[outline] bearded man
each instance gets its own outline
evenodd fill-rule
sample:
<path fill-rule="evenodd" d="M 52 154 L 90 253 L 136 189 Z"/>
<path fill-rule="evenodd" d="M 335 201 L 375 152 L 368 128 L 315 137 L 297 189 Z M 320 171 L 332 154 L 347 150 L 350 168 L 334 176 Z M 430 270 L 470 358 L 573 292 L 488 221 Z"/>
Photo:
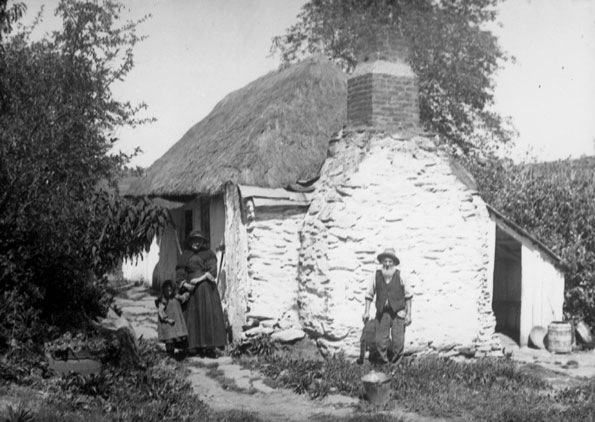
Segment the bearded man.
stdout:
<path fill-rule="evenodd" d="M 382 267 L 376 271 L 373 278 L 371 278 L 365 298 L 365 308 L 363 316 L 364 324 L 369 320 L 370 305 L 376 296 L 376 330 L 375 341 L 379 359 L 381 363 L 395 363 L 399 361 L 404 349 L 405 327 L 411 324 L 411 301 L 412 295 L 409 286 L 397 267 L 400 263 L 393 248 L 389 248 L 377 256 L 377 258 Z"/>

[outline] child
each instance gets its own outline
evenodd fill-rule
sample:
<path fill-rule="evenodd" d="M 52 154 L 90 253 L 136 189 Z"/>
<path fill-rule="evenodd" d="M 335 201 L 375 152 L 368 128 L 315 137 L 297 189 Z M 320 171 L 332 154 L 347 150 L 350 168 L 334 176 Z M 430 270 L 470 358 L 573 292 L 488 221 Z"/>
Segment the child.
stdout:
<path fill-rule="evenodd" d="M 167 354 L 173 354 L 176 343 L 182 343 L 188 335 L 188 333 L 180 304 L 180 301 L 184 300 L 183 296 L 175 294 L 174 286 L 172 280 L 165 280 L 161 286 L 162 293 L 160 297 L 155 301 L 158 308 L 158 340 L 165 343 Z"/>

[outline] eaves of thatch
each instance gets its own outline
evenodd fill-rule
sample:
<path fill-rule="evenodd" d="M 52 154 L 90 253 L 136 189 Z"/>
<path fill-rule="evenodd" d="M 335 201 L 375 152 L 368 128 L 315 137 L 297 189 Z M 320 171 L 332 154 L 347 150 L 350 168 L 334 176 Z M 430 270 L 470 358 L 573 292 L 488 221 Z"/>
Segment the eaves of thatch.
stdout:
<path fill-rule="evenodd" d="M 347 76 L 328 60 L 312 58 L 281 70 L 271 72 L 225 97 L 206 118 L 195 125 L 159 159 L 147 169 L 145 178 L 130 187 L 128 194 L 170 197 L 197 195 L 214 195 L 220 193 L 227 182 L 238 184 L 272 188 L 285 187 L 297 181 L 316 177 L 326 156 L 330 137 L 346 123 Z"/>

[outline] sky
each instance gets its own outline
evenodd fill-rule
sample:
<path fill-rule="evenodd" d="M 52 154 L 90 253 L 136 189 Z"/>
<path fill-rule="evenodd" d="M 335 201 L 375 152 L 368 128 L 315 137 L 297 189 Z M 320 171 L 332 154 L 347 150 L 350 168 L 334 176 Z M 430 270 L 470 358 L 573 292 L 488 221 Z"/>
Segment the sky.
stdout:
<path fill-rule="evenodd" d="M 135 66 L 124 82 L 114 86 L 115 95 L 122 99 L 145 102 L 149 107 L 144 116 L 157 118 L 156 122 L 141 127 L 120 129 L 115 148 L 129 153 L 139 146 L 143 151 L 130 164 L 147 167 L 169 149 L 192 126 L 207 116 L 216 104 L 228 94 L 278 67 L 280 59 L 270 56 L 271 39 L 293 24 L 305 0 L 123 0 L 127 8 L 126 17 L 139 18 L 150 13 L 151 17 L 139 26 L 138 32 L 148 36 L 135 50 Z M 520 135 L 511 153 L 519 160 L 529 153 L 541 161 L 595 154 L 595 0 L 505 0 L 499 10 L 500 27 L 494 28 L 502 47 L 517 60 L 508 64 L 496 74 L 495 110 L 510 118 Z M 28 20 L 45 4 L 45 29 L 55 23 L 52 16 L 57 0 L 26 0 Z"/>
<path fill-rule="evenodd" d="M 595 154 L 595 0 L 507 0 L 501 9 L 499 18 L 503 26 L 495 31 L 503 48 L 516 57 L 516 62 L 507 64 L 497 75 L 496 108 L 500 113 L 511 116 L 519 134 L 517 153 L 521 155 L 529 149 L 541 159 L 549 160 Z"/>

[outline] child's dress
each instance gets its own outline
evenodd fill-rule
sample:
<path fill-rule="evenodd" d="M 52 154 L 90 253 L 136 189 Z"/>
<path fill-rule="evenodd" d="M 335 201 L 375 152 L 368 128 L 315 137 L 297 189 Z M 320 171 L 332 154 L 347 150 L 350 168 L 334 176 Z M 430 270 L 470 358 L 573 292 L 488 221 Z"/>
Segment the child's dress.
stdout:
<path fill-rule="evenodd" d="M 176 298 L 168 299 L 161 297 L 157 303 L 158 307 L 158 340 L 164 342 L 172 342 L 179 341 L 188 336 L 188 332 L 179 301 Z M 173 320 L 174 324 L 172 326 L 168 321 Z"/>

